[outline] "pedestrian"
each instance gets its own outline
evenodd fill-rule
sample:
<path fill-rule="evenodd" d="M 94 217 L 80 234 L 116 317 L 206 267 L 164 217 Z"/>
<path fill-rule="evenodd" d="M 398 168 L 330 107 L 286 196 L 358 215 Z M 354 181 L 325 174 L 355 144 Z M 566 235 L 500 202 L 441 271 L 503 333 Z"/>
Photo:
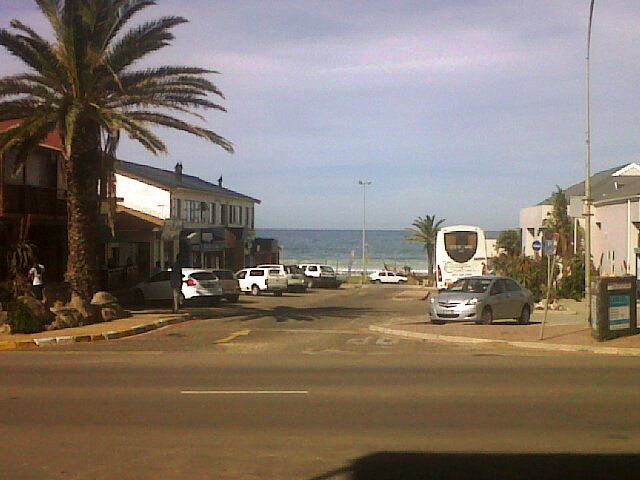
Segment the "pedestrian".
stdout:
<path fill-rule="evenodd" d="M 155 266 L 153 270 L 153 275 L 155 275 L 162 272 L 161 262 L 160 261 L 156 261 L 155 264 Z"/>
<path fill-rule="evenodd" d="M 170 276 L 170 285 L 172 289 L 173 295 L 173 313 L 178 313 L 180 308 L 181 298 L 182 292 L 181 292 L 183 280 L 182 273 L 181 256 L 179 252 L 176 258 L 175 263 L 173 264 Z"/>
<path fill-rule="evenodd" d="M 28 273 L 29 282 L 31 283 L 35 297 L 39 300 L 43 300 L 44 279 L 45 267 L 41 264 L 36 261 L 35 260 L 32 267 Z"/>

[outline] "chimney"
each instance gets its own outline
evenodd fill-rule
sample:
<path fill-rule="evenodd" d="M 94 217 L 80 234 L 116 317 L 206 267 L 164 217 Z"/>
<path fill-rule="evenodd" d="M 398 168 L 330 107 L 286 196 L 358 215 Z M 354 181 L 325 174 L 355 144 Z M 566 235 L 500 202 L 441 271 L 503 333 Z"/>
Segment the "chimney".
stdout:
<path fill-rule="evenodd" d="M 223 187 L 223 178 L 221 175 L 218 180 L 218 183 L 219 187 Z"/>
<path fill-rule="evenodd" d="M 180 183 L 182 182 L 182 173 L 183 167 L 181 162 L 177 162 L 175 166 L 175 177 L 177 182 Z"/>

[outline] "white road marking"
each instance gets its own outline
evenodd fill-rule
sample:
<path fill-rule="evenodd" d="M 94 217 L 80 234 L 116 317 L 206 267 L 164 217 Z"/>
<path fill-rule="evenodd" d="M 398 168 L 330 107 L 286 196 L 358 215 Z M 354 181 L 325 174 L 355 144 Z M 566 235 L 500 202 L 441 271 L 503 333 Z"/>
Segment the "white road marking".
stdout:
<path fill-rule="evenodd" d="M 306 395 L 310 392 L 306 390 L 187 390 L 179 392 L 183 395 Z"/>
<path fill-rule="evenodd" d="M 360 338 L 360 337 L 347 340 L 346 344 L 359 345 L 368 345 L 369 343 L 372 339 L 372 337 L 368 336 L 366 337 Z"/>

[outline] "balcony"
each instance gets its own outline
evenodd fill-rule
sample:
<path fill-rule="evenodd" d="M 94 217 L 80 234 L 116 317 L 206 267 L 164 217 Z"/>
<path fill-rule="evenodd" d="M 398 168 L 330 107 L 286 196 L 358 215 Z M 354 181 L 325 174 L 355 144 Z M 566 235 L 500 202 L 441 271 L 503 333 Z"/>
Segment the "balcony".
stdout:
<path fill-rule="evenodd" d="M 23 215 L 27 214 L 38 215 L 53 217 L 66 218 L 66 191 L 53 188 L 36 187 L 21 185 L 14 185 L 4 184 L 0 193 L 0 212 L 4 215 L 18 214 Z"/>

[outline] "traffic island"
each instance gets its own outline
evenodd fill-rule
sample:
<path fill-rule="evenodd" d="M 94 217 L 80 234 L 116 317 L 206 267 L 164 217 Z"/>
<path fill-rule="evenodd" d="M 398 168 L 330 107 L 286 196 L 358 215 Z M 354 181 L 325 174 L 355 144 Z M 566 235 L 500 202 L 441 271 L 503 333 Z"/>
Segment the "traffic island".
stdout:
<path fill-rule="evenodd" d="M 192 316 L 188 313 L 180 314 L 163 314 L 139 312 L 127 318 L 107 322 L 99 323 L 57 331 L 48 331 L 35 334 L 16 334 L 12 335 L 0 334 L 0 351 L 17 350 L 81 343 L 120 339 L 150 332 L 161 328 L 191 320 Z"/>
<path fill-rule="evenodd" d="M 498 322 L 492 325 L 479 325 L 464 323 L 451 323 L 443 325 L 433 325 L 425 321 L 424 317 L 393 320 L 383 325 L 373 325 L 368 328 L 373 332 L 422 341 L 474 345 L 495 345 L 555 352 L 581 352 L 616 355 L 640 356 L 640 335 L 622 337 L 611 340 L 604 345 L 592 337 L 591 330 L 585 322 L 566 325 L 550 325 L 545 327 L 545 340 L 539 340 L 540 324 L 520 325 L 510 321 Z"/>

